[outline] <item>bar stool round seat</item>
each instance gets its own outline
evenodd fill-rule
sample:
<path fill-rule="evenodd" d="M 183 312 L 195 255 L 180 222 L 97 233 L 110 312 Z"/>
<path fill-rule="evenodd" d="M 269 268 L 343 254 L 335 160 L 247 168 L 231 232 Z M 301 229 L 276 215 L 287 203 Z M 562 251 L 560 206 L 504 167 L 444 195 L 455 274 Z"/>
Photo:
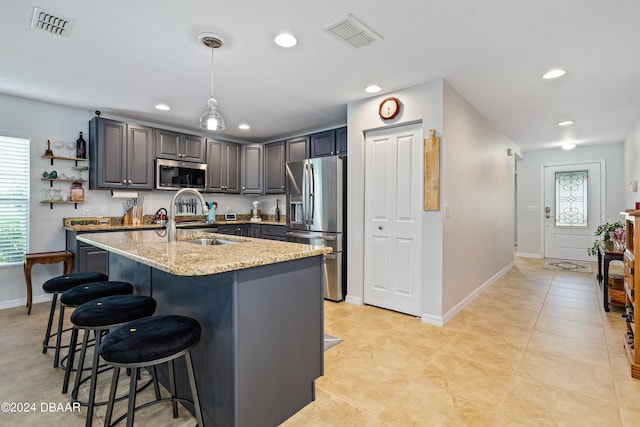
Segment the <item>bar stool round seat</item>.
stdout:
<path fill-rule="evenodd" d="M 139 295 L 113 295 L 94 299 L 77 307 L 71 315 L 71 319 L 74 329 L 70 348 L 75 348 L 78 330 L 83 329 L 84 333 L 74 385 L 71 394 L 71 400 L 87 406 L 87 427 L 92 424 L 94 407 L 108 402 L 95 402 L 97 377 L 99 373 L 104 372 L 99 370 L 99 348 L 103 333 L 120 325 L 134 320 L 154 315 L 156 307 L 156 301 L 151 297 Z M 82 375 L 90 330 L 94 330 L 96 340 L 90 375 L 82 380 Z M 79 402 L 77 395 L 80 384 L 90 379 L 89 395 L 87 402 Z M 73 358 L 70 352 L 69 361 L 66 367 L 63 388 L 63 394 L 67 391 Z M 159 390 L 156 389 L 156 396 L 159 396 Z M 143 388 L 150 384 L 148 382 Z"/>
<path fill-rule="evenodd" d="M 89 283 L 109 280 L 105 274 L 94 272 L 83 272 L 81 273 L 73 273 L 55 277 L 46 281 L 43 285 L 44 292 L 53 294 L 53 297 L 47 327 L 42 345 L 42 352 L 46 353 L 48 348 L 55 348 L 54 363 L 54 367 L 58 366 L 61 343 L 61 337 L 63 330 L 64 319 L 62 305 L 59 311 L 58 329 L 56 333 L 51 334 L 52 325 L 58 299 L 58 295 L 63 293 L 77 286 Z M 56 341 L 55 345 L 50 345 L 49 342 L 52 336 L 56 336 Z"/>
<path fill-rule="evenodd" d="M 162 315 L 143 318 L 127 323 L 112 331 L 105 337 L 100 346 L 100 354 L 107 363 L 114 366 L 114 369 L 104 426 L 111 425 L 111 421 L 120 367 L 131 369 L 128 412 L 113 423 L 115 424 L 127 416 L 127 426 L 132 426 L 135 411 L 160 402 L 172 402 L 174 419 L 178 416 L 177 402 L 187 402 L 193 404 L 198 425 L 202 427 L 202 417 L 193 368 L 190 350 L 199 343 L 201 332 L 201 326 L 196 320 L 185 316 L 175 315 Z M 137 371 L 140 367 L 154 367 L 163 362 L 168 362 L 170 398 L 157 399 L 135 407 L 136 395 Z M 174 360 L 184 355 L 192 397 L 192 400 L 177 397 L 174 370 Z"/>

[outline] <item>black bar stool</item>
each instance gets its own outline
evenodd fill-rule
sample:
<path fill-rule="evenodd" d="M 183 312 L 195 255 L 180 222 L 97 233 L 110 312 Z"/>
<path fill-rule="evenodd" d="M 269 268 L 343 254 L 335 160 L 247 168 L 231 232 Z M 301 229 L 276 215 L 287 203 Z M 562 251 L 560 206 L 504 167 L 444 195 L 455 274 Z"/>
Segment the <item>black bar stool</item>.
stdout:
<path fill-rule="evenodd" d="M 77 307 L 85 303 L 101 297 L 116 295 L 129 295 L 133 294 L 134 288 L 130 283 L 119 281 L 99 281 L 83 284 L 85 285 L 76 286 L 64 292 L 60 297 L 60 318 L 64 318 L 65 307 Z M 64 359 L 59 363 L 67 371 L 66 366 L 73 368 L 73 360 L 75 352 L 75 343 L 77 340 L 77 330 L 72 328 L 68 357 L 68 363 L 64 367 Z M 63 388 L 63 393 L 67 392 Z"/>
<path fill-rule="evenodd" d="M 77 395 L 80 384 L 90 378 L 89 400 L 84 403 L 87 407 L 86 426 L 92 426 L 94 406 L 106 404 L 107 402 L 95 402 L 97 375 L 104 371 L 99 371 L 99 350 L 102 334 L 124 323 L 153 315 L 156 307 L 156 301 L 151 297 L 139 295 L 116 295 L 95 299 L 85 303 L 76 308 L 71 316 L 71 321 L 73 325 L 72 340 L 69 348 L 75 348 L 77 341 L 78 330 L 83 329 L 84 333 L 75 381 L 71 394 L 72 401 L 78 402 Z M 92 330 L 95 335 L 95 346 L 90 376 L 82 379 L 82 375 L 89 335 Z M 73 358 L 71 351 L 66 368 L 63 386 L 63 394 L 67 391 Z M 159 399 L 159 390 L 156 390 L 156 395 Z"/>
<path fill-rule="evenodd" d="M 199 343 L 201 332 L 201 326 L 195 319 L 178 315 L 163 315 L 143 318 L 127 323 L 112 331 L 105 337 L 100 346 L 100 354 L 106 362 L 114 366 L 114 369 L 105 419 L 105 426 L 114 425 L 126 417 L 127 421 L 127 427 L 133 427 L 134 415 L 135 411 L 160 402 L 172 401 L 173 417 L 177 419 L 178 413 L 177 401 L 188 402 L 194 405 L 198 426 L 202 427 L 202 415 L 193 368 L 190 350 Z M 170 398 L 157 399 L 135 407 L 138 368 L 143 367 L 153 367 L 164 362 L 168 362 Z M 131 369 L 128 411 L 111 425 L 111 421 L 120 368 Z M 176 391 L 174 367 L 174 360 L 184 355 L 193 400 L 176 397 Z"/>
<path fill-rule="evenodd" d="M 62 331 L 64 322 L 62 306 L 59 313 L 58 328 L 57 333 L 51 334 L 51 330 L 57 302 L 58 296 L 59 295 L 76 286 L 94 282 L 98 282 L 108 280 L 107 276 L 101 273 L 91 272 L 83 272 L 64 275 L 55 277 L 46 281 L 43 285 L 44 292 L 53 294 L 48 323 L 44 339 L 42 345 L 43 349 L 42 352 L 46 353 L 48 348 L 55 348 L 54 361 L 54 367 L 58 367 Z M 49 345 L 50 338 L 55 335 L 57 337 L 55 346 Z"/>

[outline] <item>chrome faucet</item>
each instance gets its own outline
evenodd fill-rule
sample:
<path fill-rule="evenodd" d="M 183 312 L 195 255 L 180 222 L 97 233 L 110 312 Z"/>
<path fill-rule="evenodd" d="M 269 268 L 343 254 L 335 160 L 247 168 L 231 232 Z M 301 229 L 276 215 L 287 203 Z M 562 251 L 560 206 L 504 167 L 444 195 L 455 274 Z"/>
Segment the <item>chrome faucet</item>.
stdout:
<path fill-rule="evenodd" d="M 169 205 L 167 230 L 168 242 L 176 242 L 176 225 L 174 212 L 175 208 L 175 203 L 178 197 L 185 193 L 191 193 L 195 195 L 199 198 L 202 209 L 203 216 L 208 213 L 208 209 L 207 204 L 202 195 L 198 190 L 190 188 L 184 188 L 177 191 L 172 197 Z"/>

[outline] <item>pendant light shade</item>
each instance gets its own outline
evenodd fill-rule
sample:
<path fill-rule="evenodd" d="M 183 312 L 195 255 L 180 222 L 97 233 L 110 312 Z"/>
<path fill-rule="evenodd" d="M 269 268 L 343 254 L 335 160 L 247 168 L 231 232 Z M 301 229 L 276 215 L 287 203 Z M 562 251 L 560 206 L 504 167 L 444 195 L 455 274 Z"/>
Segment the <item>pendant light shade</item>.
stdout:
<path fill-rule="evenodd" d="M 225 130 L 225 122 L 219 110 L 217 101 L 213 95 L 213 50 L 219 48 L 223 45 L 222 39 L 217 35 L 210 33 L 203 33 L 199 35 L 199 39 L 203 44 L 211 49 L 212 56 L 211 59 L 211 95 L 207 103 L 207 108 L 201 116 L 200 119 L 200 127 L 207 130 L 214 131 Z"/>
<path fill-rule="evenodd" d="M 225 122 L 217 107 L 217 103 L 216 98 L 210 97 L 208 101 L 208 107 L 202 115 L 200 119 L 200 127 L 204 129 L 211 130 L 225 130 Z"/>

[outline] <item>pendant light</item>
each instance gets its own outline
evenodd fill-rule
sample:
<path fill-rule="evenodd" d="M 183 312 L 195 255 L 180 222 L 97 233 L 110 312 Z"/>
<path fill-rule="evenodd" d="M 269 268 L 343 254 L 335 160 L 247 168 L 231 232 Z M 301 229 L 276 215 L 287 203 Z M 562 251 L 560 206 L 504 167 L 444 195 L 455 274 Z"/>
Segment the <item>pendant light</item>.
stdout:
<path fill-rule="evenodd" d="M 211 49 L 211 96 L 207 102 L 208 107 L 200 117 L 200 127 L 212 131 L 221 130 L 225 130 L 225 122 L 218 108 L 217 101 L 213 96 L 213 53 L 214 49 L 220 48 L 223 44 L 221 37 L 215 34 L 209 33 L 203 33 L 199 35 L 199 40 L 206 46 Z"/>

